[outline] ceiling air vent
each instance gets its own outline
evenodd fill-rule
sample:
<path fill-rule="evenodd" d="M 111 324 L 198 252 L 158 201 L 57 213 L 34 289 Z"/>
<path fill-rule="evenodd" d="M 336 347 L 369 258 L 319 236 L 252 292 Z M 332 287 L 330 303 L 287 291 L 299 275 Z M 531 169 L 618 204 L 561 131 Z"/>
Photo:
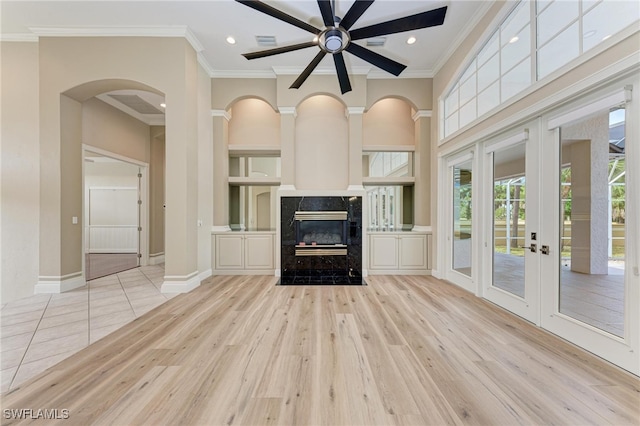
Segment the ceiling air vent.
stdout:
<path fill-rule="evenodd" d="M 271 36 L 259 35 L 255 37 L 258 45 L 260 46 L 269 47 L 276 46 L 276 40 L 275 36 Z"/>
<path fill-rule="evenodd" d="M 386 37 L 374 37 L 366 40 L 366 46 L 371 47 L 383 47 L 386 41 Z"/>
<path fill-rule="evenodd" d="M 114 94 L 109 94 L 108 96 L 132 109 L 137 112 L 141 114 L 164 114 L 164 112 L 159 110 L 155 107 L 140 97 L 136 95 Z"/>

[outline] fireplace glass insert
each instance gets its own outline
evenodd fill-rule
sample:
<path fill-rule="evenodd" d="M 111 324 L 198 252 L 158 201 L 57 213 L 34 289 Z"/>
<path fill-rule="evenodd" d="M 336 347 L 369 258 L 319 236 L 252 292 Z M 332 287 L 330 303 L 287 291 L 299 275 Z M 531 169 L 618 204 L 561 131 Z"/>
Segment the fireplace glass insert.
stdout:
<path fill-rule="evenodd" d="M 295 215 L 296 247 L 296 256 L 331 255 L 347 255 L 347 212 L 337 211 L 297 211 Z"/>

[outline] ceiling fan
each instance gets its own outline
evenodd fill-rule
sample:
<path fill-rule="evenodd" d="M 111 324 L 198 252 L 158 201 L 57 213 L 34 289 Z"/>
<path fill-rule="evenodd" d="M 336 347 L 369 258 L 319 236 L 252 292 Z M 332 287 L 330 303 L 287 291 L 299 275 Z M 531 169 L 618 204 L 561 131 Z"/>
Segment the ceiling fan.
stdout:
<path fill-rule="evenodd" d="M 327 53 L 332 54 L 334 61 L 342 95 L 352 90 L 342 51 L 346 51 L 397 77 L 407 66 L 352 42 L 352 41 L 442 25 L 446 16 L 447 6 L 440 8 L 352 30 L 350 29 L 375 0 L 356 0 L 343 18 L 337 17 L 335 13 L 335 3 L 332 8 L 330 0 L 317 0 L 325 28 L 319 28 L 298 19 L 258 0 L 235 0 L 254 9 L 307 31 L 315 35 L 312 41 L 250 53 L 243 54 L 244 57 L 250 60 L 317 46 L 320 50 L 314 58 L 290 87 L 298 89 L 310 75 Z"/>

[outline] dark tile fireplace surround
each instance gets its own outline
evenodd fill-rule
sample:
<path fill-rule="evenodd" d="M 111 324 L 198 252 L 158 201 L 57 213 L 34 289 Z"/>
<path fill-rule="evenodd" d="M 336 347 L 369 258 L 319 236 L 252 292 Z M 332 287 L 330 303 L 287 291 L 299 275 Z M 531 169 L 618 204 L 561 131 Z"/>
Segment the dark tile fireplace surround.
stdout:
<path fill-rule="evenodd" d="M 281 285 L 325 284 L 350 285 L 361 285 L 366 284 L 362 277 L 362 198 L 354 196 L 350 197 L 335 196 L 283 197 L 281 199 Z"/>

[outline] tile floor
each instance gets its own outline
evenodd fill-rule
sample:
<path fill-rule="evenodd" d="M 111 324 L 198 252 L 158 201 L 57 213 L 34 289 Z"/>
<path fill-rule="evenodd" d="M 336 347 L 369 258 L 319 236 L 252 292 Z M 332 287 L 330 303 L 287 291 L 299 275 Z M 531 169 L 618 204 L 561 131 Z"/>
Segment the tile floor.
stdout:
<path fill-rule="evenodd" d="M 1 392 L 4 393 L 89 345 L 177 295 L 159 293 L 164 275 L 164 264 L 137 268 L 89 281 L 85 287 L 60 294 L 39 294 L 2 305 L 0 327 Z"/>

